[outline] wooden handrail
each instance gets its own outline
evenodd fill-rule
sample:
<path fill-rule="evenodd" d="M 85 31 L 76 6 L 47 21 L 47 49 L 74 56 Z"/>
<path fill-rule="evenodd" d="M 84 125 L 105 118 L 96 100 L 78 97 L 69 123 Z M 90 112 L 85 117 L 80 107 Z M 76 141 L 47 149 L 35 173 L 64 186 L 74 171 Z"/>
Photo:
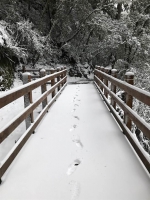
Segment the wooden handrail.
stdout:
<path fill-rule="evenodd" d="M 143 133 L 146 136 L 150 139 L 150 125 L 143 120 L 137 113 L 132 110 L 132 107 L 130 107 L 117 96 L 114 91 L 116 91 L 116 87 L 120 88 L 126 92 L 126 95 L 130 95 L 135 98 L 139 100 L 149 106 L 150 106 L 150 93 L 141 89 L 138 88 L 130 84 L 120 80 L 107 74 L 107 72 L 105 73 L 103 68 L 97 67 L 96 68 L 94 72 L 94 82 L 99 91 L 104 99 L 106 103 L 109 108 L 120 126 L 130 142 L 133 147 L 139 156 L 145 166 L 149 172 L 150 174 L 150 161 L 145 155 L 141 149 L 136 142 L 131 131 L 125 122 L 118 116 L 116 110 L 115 112 L 116 107 L 116 103 L 124 112 L 136 125 Z M 110 95 L 111 99 L 111 105 L 109 102 L 107 98 L 108 93 Z M 108 84 L 105 80 L 109 81 L 111 85 L 111 90 L 108 86 Z"/>
<path fill-rule="evenodd" d="M 23 68 L 21 69 L 16 70 L 19 72 L 39 72 L 41 70 L 39 69 L 34 69 Z M 46 69 L 45 68 L 46 72 L 50 72 L 50 69 Z"/>
<path fill-rule="evenodd" d="M 56 78 L 63 73 L 67 71 L 65 70 L 67 69 L 63 70 L 59 72 L 57 72 L 51 75 L 48 75 L 44 77 L 34 81 L 31 83 L 27 83 L 27 84 L 20 87 L 16 89 L 13 89 L 0 95 L 0 108 L 1 108 L 17 99 L 33 90 L 38 87 L 49 81 L 50 81 L 54 78 Z"/>
<path fill-rule="evenodd" d="M 22 121 L 25 120 L 28 115 L 43 101 L 48 95 L 54 91 L 54 89 L 58 87 L 58 85 L 59 85 L 63 82 L 65 78 L 64 78 L 61 80 L 52 87 L 46 92 L 41 95 L 34 103 L 29 105 L 28 107 L 23 110 L 23 112 L 18 115 L 10 122 L 3 127 L 0 131 L 0 143 L 2 143 L 6 137 L 7 138 L 11 133 L 11 132 L 15 130 L 15 128 L 17 128 Z"/>
<path fill-rule="evenodd" d="M 149 106 L 150 106 L 150 93 L 134 86 L 127 83 L 123 81 L 117 79 L 99 70 L 95 69 L 95 73 L 96 72 L 100 73 L 101 76 L 103 76 L 103 78 L 108 80 L 115 85 L 121 89 L 125 91 L 129 94 L 133 96 L 137 99 Z"/>
<path fill-rule="evenodd" d="M 150 125 L 149 125 L 139 116 L 129 107 L 116 95 L 112 92 L 111 92 L 109 88 L 105 86 L 106 85 L 99 80 L 97 76 L 94 77 L 101 83 L 101 84 L 113 99 L 130 117 L 137 126 L 138 127 L 139 127 L 144 134 L 149 138 L 150 138 Z"/>
<path fill-rule="evenodd" d="M 32 103 L 32 101 L 26 108 L 3 127 L 1 128 L 0 133 L 0 143 L 2 143 L 19 125 L 22 122 L 30 115 L 39 104 L 44 102 L 43 106 L 42 107 L 43 109 L 36 119 L 28 126 L 26 131 L 17 142 L 14 147 L 9 153 L 5 159 L 1 162 L 0 169 L 0 182 L 1 184 L 1 179 L 3 175 L 19 152 L 28 139 L 35 129 L 47 111 L 67 84 L 67 72 L 66 68 L 63 67 L 53 74 L 49 75 L 43 77 L 38 80 L 30 82 L 22 86 L 15 89 L 13 89 L 0 95 L 0 108 L 1 108 L 7 105 L 17 99 L 27 94 L 29 94 L 33 92 L 31 91 L 40 86 L 42 90 L 44 85 L 44 91 L 43 89 L 41 95 L 36 101 Z M 55 84 L 51 85 L 51 87 L 48 91 L 45 87 L 45 85 L 49 80 Z M 55 95 L 53 95 L 51 100 L 47 103 L 47 97 L 48 95 L 53 93 L 55 90 Z M 58 80 L 54 83 L 53 81 L 54 79 Z M 57 89 L 58 87 L 57 92 L 56 91 L 56 87 Z"/>

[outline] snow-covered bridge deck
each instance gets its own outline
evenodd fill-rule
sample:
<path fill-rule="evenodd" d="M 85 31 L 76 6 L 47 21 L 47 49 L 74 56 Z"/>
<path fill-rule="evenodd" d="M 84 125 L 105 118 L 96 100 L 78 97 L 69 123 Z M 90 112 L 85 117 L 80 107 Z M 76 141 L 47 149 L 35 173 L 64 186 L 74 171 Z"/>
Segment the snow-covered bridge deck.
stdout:
<path fill-rule="evenodd" d="M 30 138 L 3 177 L 3 181 L 0 187 L 0 200 L 88 200 L 142 200 L 150 200 L 150 178 L 146 172 L 119 128 L 108 110 L 104 105 L 104 103 L 93 84 L 77 84 L 75 85 L 68 85 L 65 89 L 62 94 L 53 105 L 35 132 Z"/>

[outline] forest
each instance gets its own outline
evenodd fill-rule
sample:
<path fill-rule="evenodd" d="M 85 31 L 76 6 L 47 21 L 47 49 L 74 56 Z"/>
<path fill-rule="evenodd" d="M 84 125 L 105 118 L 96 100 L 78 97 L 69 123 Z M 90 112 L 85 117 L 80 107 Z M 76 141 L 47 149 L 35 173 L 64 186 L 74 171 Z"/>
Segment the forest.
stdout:
<path fill-rule="evenodd" d="M 16 71 L 24 66 L 35 69 L 40 66 L 55 67 L 58 63 L 67 66 L 69 76 L 76 76 L 88 78 L 87 74 L 80 73 L 85 66 L 89 66 L 91 73 L 96 65 L 107 67 L 111 69 L 114 68 L 118 70 L 118 78 L 123 80 L 126 72 L 130 71 L 135 73 L 135 85 L 138 87 L 150 92 L 150 4 L 149 0 L 64 0 L 1 0 L 0 3 L 0 91 L 9 90 L 13 85 Z M 133 109 L 148 123 L 150 123 L 150 108 L 138 101 L 134 101 Z"/>
<path fill-rule="evenodd" d="M 0 82 L 0 86 L 1 90 L 9 89 L 13 83 L 14 71 L 18 68 L 24 65 L 36 68 L 37 64 L 47 65 L 55 67 L 55 64 L 64 64 L 69 65 L 73 68 L 79 64 L 83 65 L 86 63 L 93 69 L 95 65 L 108 66 L 118 69 L 121 78 L 127 70 L 135 72 L 135 81 L 137 86 L 145 90 L 150 91 L 150 87 L 148 81 L 150 77 L 150 5 L 149 0 L 130 0 L 126 1 L 120 0 L 38 0 L 1 0 L 0 5 Z"/>

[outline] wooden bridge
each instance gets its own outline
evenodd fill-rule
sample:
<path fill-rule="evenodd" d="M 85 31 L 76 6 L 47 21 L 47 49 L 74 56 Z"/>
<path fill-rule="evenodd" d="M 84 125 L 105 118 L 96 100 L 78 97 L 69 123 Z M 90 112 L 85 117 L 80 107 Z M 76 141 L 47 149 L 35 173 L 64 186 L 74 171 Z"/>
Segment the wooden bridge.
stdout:
<path fill-rule="evenodd" d="M 121 81 L 116 78 L 116 71 L 113 69 L 111 75 L 108 75 L 108 71 L 102 67 L 96 67 L 94 74 L 94 83 L 84 84 L 67 84 L 67 71 L 65 67 L 56 69 L 51 69 L 50 75 L 45 75 L 45 70 L 41 70 L 41 78 L 35 81 L 30 82 L 31 78 L 30 73 L 24 73 L 23 78 L 25 84 L 20 87 L 4 93 L 0 97 L 0 109 L 24 95 L 25 109 L 20 113 L 0 130 L 0 143 L 7 139 L 10 134 L 17 128 L 21 122 L 25 121 L 26 125 L 26 130 L 15 144 L 11 150 L 1 162 L 0 167 L 0 178 L 1 182 L 0 189 L 0 199 L 3 200 L 17 199 L 22 200 L 44 199 L 61 200 L 74 199 L 87 200 L 121 200 L 135 200 L 149 200 L 150 194 L 150 157 L 144 151 L 132 133 L 131 129 L 133 122 L 150 140 L 150 126 L 132 110 L 132 99 L 135 98 L 149 106 L 150 106 L 150 93 L 144 91 L 132 85 L 133 81 L 133 73 L 126 73 L 126 81 Z M 126 92 L 126 102 L 124 102 L 115 94 L 118 88 Z M 41 96 L 33 102 L 32 91 L 41 86 Z M 42 110 L 34 120 L 34 111 L 39 104 L 42 104 Z M 119 106 L 125 113 L 122 120 L 116 111 L 116 106 Z M 49 89 L 47 87 L 47 82 L 51 85 Z M 47 98 L 51 95 L 51 99 Z"/>

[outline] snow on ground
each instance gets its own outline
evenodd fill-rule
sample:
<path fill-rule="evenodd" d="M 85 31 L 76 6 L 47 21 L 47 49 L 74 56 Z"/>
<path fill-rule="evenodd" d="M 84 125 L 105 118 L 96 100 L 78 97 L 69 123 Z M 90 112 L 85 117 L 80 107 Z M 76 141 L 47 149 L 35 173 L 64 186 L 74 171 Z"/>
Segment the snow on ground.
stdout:
<path fill-rule="evenodd" d="M 93 84 L 70 84 L 65 89 L 46 115 L 37 129 L 35 134 L 32 135 L 2 179 L 2 184 L 0 187 L 0 200 L 50 200 L 113 200 L 149 200 L 150 194 L 150 180 L 147 174 L 112 117 L 102 101 Z"/>

